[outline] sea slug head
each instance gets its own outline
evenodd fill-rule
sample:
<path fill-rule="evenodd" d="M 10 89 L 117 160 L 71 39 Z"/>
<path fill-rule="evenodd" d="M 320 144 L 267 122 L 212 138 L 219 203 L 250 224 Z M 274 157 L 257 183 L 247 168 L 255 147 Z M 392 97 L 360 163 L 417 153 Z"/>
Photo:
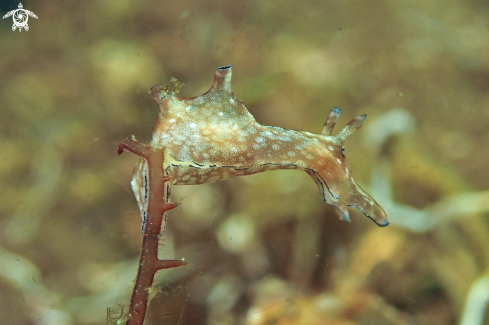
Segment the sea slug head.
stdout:
<path fill-rule="evenodd" d="M 344 141 L 352 134 L 361 127 L 367 115 L 362 115 L 352 119 L 337 135 L 332 135 L 333 129 L 341 113 L 340 109 L 336 107 L 331 110 L 329 116 L 324 125 L 322 134 L 317 136 L 322 149 L 317 151 L 318 155 L 314 163 L 312 170 L 308 171 L 309 175 L 315 180 L 325 201 L 335 207 L 336 211 L 340 218 L 349 221 L 349 216 L 348 207 L 353 207 L 359 210 L 378 225 L 383 227 L 389 224 L 386 214 L 382 207 L 355 182 L 350 172 L 349 166 L 345 156 Z"/>
<path fill-rule="evenodd" d="M 229 65 L 217 68 L 211 88 L 203 94 L 195 97 L 184 97 L 177 95 L 182 85 L 176 78 L 170 79 L 170 84 L 152 87 L 149 94 L 158 102 L 160 109 L 158 118 L 153 127 L 152 147 L 157 148 L 165 148 L 173 152 L 175 157 L 184 146 L 188 147 L 188 152 L 192 153 L 192 159 L 196 161 L 203 160 L 202 155 L 205 151 L 223 151 L 222 143 L 225 139 L 228 144 L 238 138 L 237 134 L 232 134 L 229 130 L 237 127 L 241 128 L 256 123 L 255 119 L 248 111 L 244 103 L 235 96 L 231 88 L 232 67 Z M 186 155 L 181 155 L 179 159 L 191 159 Z M 230 162 L 222 162 L 227 165 Z"/>

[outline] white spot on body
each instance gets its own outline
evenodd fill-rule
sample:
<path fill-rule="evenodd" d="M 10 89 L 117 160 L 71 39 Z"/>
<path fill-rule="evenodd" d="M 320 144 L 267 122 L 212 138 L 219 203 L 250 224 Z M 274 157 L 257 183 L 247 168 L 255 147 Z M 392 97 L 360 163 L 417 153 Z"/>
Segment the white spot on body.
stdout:
<path fill-rule="evenodd" d="M 265 137 L 270 138 L 268 139 L 275 140 L 276 138 L 276 137 L 273 133 L 268 130 L 264 130 L 266 131 L 262 131 L 260 134 Z"/>
<path fill-rule="evenodd" d="M 266 142 L 265 138 L 261 137 L 256 137 L 255 140 L 257 142 L 261 145 L 264 146 L 266 146 Z"/>
<path fill-rule="evenodd" d="M 298 167 L 305 168 L 306 166 L 305 162 L 301 160 L 297 160 L 299 161 L 295 161 L 297 162 L 295 163 Z"/>
<path fill-rule="evenodd" d="M 247 132 L 252 133 L 250 134 L 254 134 L 257 133 L 256 129 L 253 127 L 251 126 L 247 128 Z"/>

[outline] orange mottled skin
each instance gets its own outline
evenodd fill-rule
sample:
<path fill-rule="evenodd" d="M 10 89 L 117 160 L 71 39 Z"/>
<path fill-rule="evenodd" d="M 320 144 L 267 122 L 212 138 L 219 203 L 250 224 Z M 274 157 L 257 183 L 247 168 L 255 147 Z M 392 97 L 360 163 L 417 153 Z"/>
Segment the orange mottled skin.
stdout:
<path fill-rule="evenodd" d="M 154 86 L 150 92 L 160 106 L 160 113 L 154 126 L 152 140 L 150 146 L 155 150 L 164 150 L 163 168 L 171 183 L 185 185 L 209 183 L 237 176 L 243 176 L 276 169 L 298 169 L 306 171 L 315 181 L 324 200 L 334 206 L 342 219 L 349 220 L 348 206 L 357 208 L 381 227 L 388 225 L 386 213 L 372 198 L 357 185 L 351 175 L 344 153 L 343 141 L 361 126 L 367 115 L 359 116 L 350 121 L 338 134 L 332 136 L 332 131 L 341 112 L 339 108 L 333 108 L 324 125 L 322 134 L 291 130 L 259 124 L 249 112 L 243 102 L 234 95 L 231 89 L 231 66 L 224 66 L 217 69 L 212 87 L 203 95 L 191 98 L 176 97 L 180 84 L 175 79 L 171 80 L 176 89 L 170 94 L 167 86 Z M 132 184 L 144 219 L 145 215 L 144 205 L 147 200 L 147 170 L 143 158 L 136 168 Z M 167 201 L 169 201 L 169 184 L 167 190 Z"/>

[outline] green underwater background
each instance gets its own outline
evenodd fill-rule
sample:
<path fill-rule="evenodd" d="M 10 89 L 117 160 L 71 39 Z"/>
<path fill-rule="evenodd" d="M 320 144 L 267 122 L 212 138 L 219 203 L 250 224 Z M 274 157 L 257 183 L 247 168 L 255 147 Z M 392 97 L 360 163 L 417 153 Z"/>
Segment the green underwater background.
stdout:
<path fill-rule="evenodd" d="M 489 2 L 484 0 L 384 1 L 343 0 L 339 1 L 199 1 L 195 0 L 167 1 L 22 1 L 23 7 L 39 18 L 28 17 L 29 30 L 12 30 L 13 18 L 0 19 L 0 324 L 111 325 L 127 310 L 137 268 L 141 235 L 139 211 L 130 187 L 132 171 L 139 158 L 129 153 L 117 156 L 118 143 L 130 136 L 148 144 L 159 107 L 147 92 L 154 85 L 167 83 L 172 76 L 184 83 L 180 96 L 195 97 L 209 90 L 217 67 L 232 64 L 232 90 L 261 124 L 319 133 L 332 106 L 343 109 L 337 131 L 357 115 L 369 115 L 362 128 L 345 141 L 346 154 L 355 180 L 386 209 L 391 225 L 381 229 L 356 210 L 350 209 L 352 223 L 340 221 L 331 206 L 323 202 L 313 181 L 302 171 L 274 171 L 207 185 L 173 187 L 172 199 L 182 205 L 170 213 L 161 245 L 162 258 L 187 260 L 189 266 L 159 272 L 145 324 L 360 325 L 476 325 L 489 324 L 486 307 L 489 295 Z M 17 2 L 0 0 L 0 17 L 19 7 Z"/>

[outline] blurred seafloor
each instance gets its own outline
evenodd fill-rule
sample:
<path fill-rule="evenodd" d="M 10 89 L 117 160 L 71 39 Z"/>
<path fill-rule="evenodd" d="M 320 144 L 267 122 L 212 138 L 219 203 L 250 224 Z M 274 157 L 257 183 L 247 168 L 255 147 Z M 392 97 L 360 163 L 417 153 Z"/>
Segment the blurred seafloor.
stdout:
<path fill-rule="evenodd" d="M 106 324 L 106 307 L 112 307 L 112 318 L 117 318 L 123 305 L 128 305 L 136 270 L 141 237 L 139 214 L 129 183 L 137 157 L 127 153 L 118 158 L 117 143 L 132 135 L 147 143 L 159 109 L 147 92 L 152 85 L 167 83 L 171 76 L 185 83 L 180 95 L 196 96 L 209 89 L 217 66 L 233 64 L 233 90 L 261 123 L 319 133 L 330 108 L 337 105 L 344 110 L 338 129 L 358 114 L 369 114 L 364 127 L 347 141 L 346 150 L 354 177 L 387 209 L 393 225 L 380 229 L 355 210 L 351 223 L 339 221 L 330 206 L 322 202 L 315 185 L 304 172 L 276 171 L 209 185 L 174 187 L 173 198 L 183 204 L 171 212 L 162 245 L 165 258 L 185 258 L 191 266 L 159 273 L 157 293 L 150 306 L 147 324 L 342 324 L 489 324 L 484 315 L 489 288 L 477 285 L 469 296 L 471 286 L 487 279 L 489 262 L 488 196 L 489 184 L 489 3 L 485 1 L 143 1 L 26 1 L 22 4 L 39 18 L 28 18 L 29 31 L 12 31 L 12 18 L 0 20 L 0 324 Z M 18 7 L 16 2 L 0 1 L 0 16 Z"/>

